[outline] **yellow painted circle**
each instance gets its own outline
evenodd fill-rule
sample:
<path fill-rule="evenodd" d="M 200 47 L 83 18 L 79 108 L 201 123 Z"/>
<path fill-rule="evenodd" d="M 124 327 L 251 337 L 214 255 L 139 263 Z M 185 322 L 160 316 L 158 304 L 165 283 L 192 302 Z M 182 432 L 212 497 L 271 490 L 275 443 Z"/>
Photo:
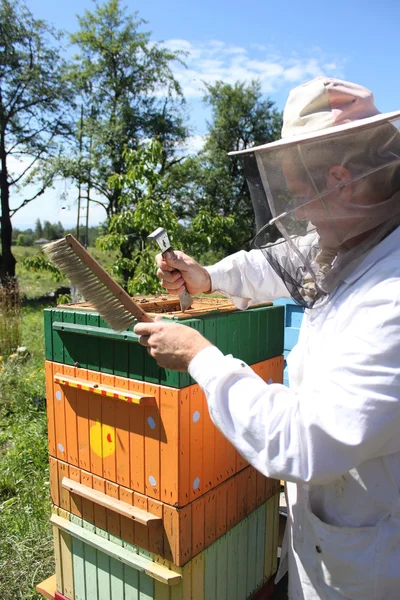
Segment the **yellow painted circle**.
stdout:
<path fill-rule="evenodd" d="M 90 444 L 91 448 L 96 455 L 102 458 L 105 458 L 111 455 L 115 452 L 115 433 L 114 429 L 107 425 L 103 425 L 98 421 L 90 428 Z"/>

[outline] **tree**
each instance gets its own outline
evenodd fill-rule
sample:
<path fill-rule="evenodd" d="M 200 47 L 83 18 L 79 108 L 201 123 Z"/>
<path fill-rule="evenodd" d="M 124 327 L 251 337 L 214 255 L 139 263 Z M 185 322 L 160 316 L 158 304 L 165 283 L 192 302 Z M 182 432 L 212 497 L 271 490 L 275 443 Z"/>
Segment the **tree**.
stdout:
<path fill-rule="evenodd" d="M 59 35 L 43 21 L 34 19 L 32 14 L 24 4 L 18 0 L 0 0 L 0 162 L 1 230 L 0 282 L 15 275 L 15 259 L 11 252 L 12 229 L 11 218 L 21 208 L 42 194 L 52 181 L 53 174 L 43 167 L 43 160 L 57 152 L 57 137 L 68 132 L 63 112 L 71 98 L 70 90 L 64 79 L 65 64 L 57 48 L 54 43 L 59 41 Z M 30 197 L 24 198 L 16 208 L 10 209 L 10 194 L 12 189 L 21 191 L 26 183 L 38 183 L 37 191 Z M 10 164 L 12 158 L 22 161 L 19 173 L 13 175 Z"/>
<path fill-rule="evenodd" d="M 172 241 L 178 230 L 178 219 L 166 192 L 167 186 L 165 170 L 163 172 L 163 147 L 159 141 L 153 140 L 139 146 L 136 150 L 126 149 L 123 156 L 127 171 L 123 174 L 115 174 L 110 178 L 109 187 L 119 189 L 121 211 L 111 218 L 108 234 L 98 238 L 97 245 L 104 250 L 118 250 L 118 255 L 113 267 L 113 273 L 121 279 L 130 294 L 156 293 L 162 291 L 156 275 L 154 256 L 159 251 L 154 243 L 148 243 L 147 236 L 158 227 L 165 227 Z"/>
<path fill-rule="evenodd" d="M 192 222 L 191 231 L 201 236 L 204 242 L 208 241 L 209 248 L 227 254 L 248 247 L 254 232 L 254 215 L 250 197 L 241 162 L 228 156 L 228 152 L 247 148 L 278 139 L 282 123 L 281 115 L 274 107 L 274 103 L 268 99 L 263 99 L 260 82 L 253 82 L 248 85 L 238 82 L 233 85 L 219 81 L 212 85 L 207 85 L 207 92 L 204 101 L 210 105 L 212 112 L 212 119 L 208 126 L 208 132 L 204 147 L 197 157 L 188 159 L 181 168 L 191 172 L 191 177 L 182 178 L 188 182 L 181 187 L 181 209 Z"/>
<path fill-rule="evenodd" d="M 43 237 L 43 228 L 40 219 L 38 218 L 35 223 L 35 235 L 36 239 L 39 239 Z"/>
<path fill-rule="evenodd" d="M 76 142 L 78 159 L 63 162 L 61 167 L 64 174 L 78 182 L 79 187 L 95 190 L 96 198 L 91 195 L 91 200 L 104 206 L 108 222 L 122 210 L 120 188 L 109 186 L 110 176 L 124 174 L 127 169 L 125 149 L 137 150 L 140 140 L 157 138 L 163 146 L 162 169 L 166 170 L 176 161 L 175 154 L 176 145 L 186 138 L 188 132 L 182 115 L 182 98 L 180 88 L 172 73 L 171 66 L 174 61 L 180 60 L 180 53 L 169 51 L 156 44 L 150 43 L 149 34 L 140 31 L 144 21 L 128 13 L 118 0 L 109 0 L 103 6 L 95 1 L 95 11 L 86 10 L 84 16 L 78 17 L 79 30 L 71 36 L 72 43 L 77 47 L 78 53 L 73 59 L 70 76 L 84 107 L 82 114 L 77 115 Z"/>

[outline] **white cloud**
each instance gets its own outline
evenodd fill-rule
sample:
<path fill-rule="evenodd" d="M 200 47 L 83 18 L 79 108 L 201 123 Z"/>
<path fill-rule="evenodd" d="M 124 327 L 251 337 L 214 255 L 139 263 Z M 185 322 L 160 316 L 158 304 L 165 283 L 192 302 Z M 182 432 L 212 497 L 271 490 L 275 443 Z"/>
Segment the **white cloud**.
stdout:
<path fill-rule="evenodd" d="M 175 65 L 174 70 L 176 76 L 182 87 L 185 97 L 190 100 L 200 99 L 204 93 L 204 86 L 202 82 L 213 84 L 218 80 L 233 84 L 238 81 L 250 82 L 255 79 L 260 80 L 263 93 L 270 94 L 277 91 L 284 90 L 320 75 L 342 76 L 344 57 L 327 55 L 319 48 L 313 47 L 305 56 L 300 56 L 298 52 L 285 56 L 275 49 L 255 44 L 245 47 L 230 44 L 217 40 L 212 40 L 205 42 L 172 39 L 165 42 L 165 46 L 174 50 L 181 49 L 188 53 L 184 60 L 186 68 L 180 65 Z"/>

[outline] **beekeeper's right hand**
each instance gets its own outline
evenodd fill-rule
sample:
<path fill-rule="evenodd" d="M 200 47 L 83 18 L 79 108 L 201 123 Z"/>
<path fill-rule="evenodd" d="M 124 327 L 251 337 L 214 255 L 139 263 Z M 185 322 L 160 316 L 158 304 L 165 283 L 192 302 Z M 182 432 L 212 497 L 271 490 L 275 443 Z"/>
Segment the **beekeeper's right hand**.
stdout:
<path fill-rule="evenodd" d="M 173 253 L 168 252 L 156 255 L 157 271 L 157 275 L 161 281 L 161 284 L 170 294 L 177 295 L 184 291 L 185 287 L 190 294 L 195 295 L 202 293 L 210 293 L 212 290 L 211 278 L 207 270 L 190 257 L 183 252 L 174 250 Z"/>

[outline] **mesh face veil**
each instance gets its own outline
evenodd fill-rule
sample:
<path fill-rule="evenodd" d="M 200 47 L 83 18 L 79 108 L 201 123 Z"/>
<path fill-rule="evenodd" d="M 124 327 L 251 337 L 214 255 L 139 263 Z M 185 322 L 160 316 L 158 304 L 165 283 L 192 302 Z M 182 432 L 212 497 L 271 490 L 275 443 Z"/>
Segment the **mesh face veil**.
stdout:
<path fill-rule="evenodd" d="M 250 190 L 258 232 L 253 242 L 255 247 L 262 250 L 267 260 L 283 280 L 294 300 L 309 309 L 333 291 L 345 275 L 352 269 L 363 254 L 379 242 L 400 223 L 400 118 L 371 124 L 363 128 L 356 128 L 302 141 L 288 140 L 286 144 L 266 146 L 241 155 L 244 171 Z"/>

